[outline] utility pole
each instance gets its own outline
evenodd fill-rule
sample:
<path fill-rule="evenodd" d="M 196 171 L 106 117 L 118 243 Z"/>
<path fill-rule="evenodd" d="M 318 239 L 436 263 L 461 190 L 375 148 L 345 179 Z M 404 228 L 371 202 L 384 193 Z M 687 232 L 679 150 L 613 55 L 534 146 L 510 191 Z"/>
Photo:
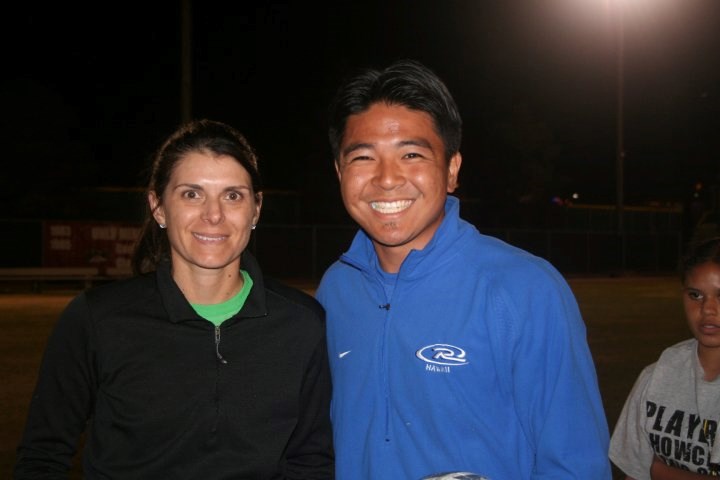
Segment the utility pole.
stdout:
<path fill-rule="evenodd" d="M 625 2 L 621 0 L 615 0 L 616 53 L 617 81 L 616 128 L 616 198 L 617 224 L 618 237 L 620 244 L 620 271 L 624 273 L 627 265 L 625 228 L 624 183 L 624 168 L 625 158 L 624 135 L 624 111 L 625 53 L 624 10 Z"/>
<path fill-rule="evenodd" d="M 616 34 L 617 49 L 616 53 L 617 69 L 617 105 L 616 118 L 617 124 L 616 139 L 617 143 L 616 148 L 616 194 L 617 222 L 618 232 L 622 235 L 624 232 L 624 162 L 625 158 L 624 143 L 624 31 L 623 6 L 621 1 L 616 2 Z"/>
<path fill-rule="evenodd" d="M 181 0 L 181 35 L 182 39 L 181 52 L 181 119 L 184 124 L 192 119 L 192 16 L 191 11 L 192 9 L 191 0 Z"/>

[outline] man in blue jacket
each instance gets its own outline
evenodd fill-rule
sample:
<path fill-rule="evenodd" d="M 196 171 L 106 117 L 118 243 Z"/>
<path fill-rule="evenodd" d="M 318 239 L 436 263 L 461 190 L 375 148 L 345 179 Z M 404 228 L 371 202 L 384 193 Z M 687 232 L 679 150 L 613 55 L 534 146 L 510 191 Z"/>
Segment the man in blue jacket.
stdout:
<path fill-rule="evenodd" d="M 607 455 L 609 433 L 592 360 L 586 339 L 586 330 L 575 299 L 564 278 L 546 261 L 477 231 L 475 227 L 459 217 L 459 200 L 450 194 L 456 189 L 461 162 L 461 119 L 455 103 L 443 82 L 430 70 L 415 61 L 402 60 L 383 70 L 366 70 L 342 84 L 331 106 L 329 136 L 345 208 L 360 227 L 349 250 L 325 272 L 316 295 L 327 311 L 328 342 L 334 391 L 331 411 L 335 441 L 337 478 L 344 480 L 418 480 L 422 478 L 487 478 L 494 480 L 553 479 L 611 479 L 611 470 Z"/>

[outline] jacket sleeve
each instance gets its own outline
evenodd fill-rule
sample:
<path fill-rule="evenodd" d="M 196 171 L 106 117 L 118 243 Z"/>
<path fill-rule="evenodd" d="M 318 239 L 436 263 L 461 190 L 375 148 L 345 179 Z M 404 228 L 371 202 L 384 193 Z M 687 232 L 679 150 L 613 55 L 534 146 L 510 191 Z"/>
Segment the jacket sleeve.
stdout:
<path fill-rule="evenodd" d="M 611 469 L 608 457 L 609 433 L 593 361 L 586 337 L 586 329 L 575 299 L 569 287 L 558 273 L 551 271 L 549 277 L 528 285 L 526 296 L 506 295 L 505 301 L 509 306 L 510 316 L 514 318 L 516 337 L 510 360 L 512 384 L 517 413 L 526 437 L 535 451 L 534 464 L 531 468 L 533 480 L 554 479 L 610 480 Z"/>
<path fill-rule="evenodd" d="M 89 313 L 84 293 L 80 294 L 64 310 L 50 335 L 39 370 L 37 382 L 31 399 L 25 429 L 17 451 L 17 459 L 14 471 L 14 479 L 42 479 L 67 478 L 81 436 L 91 415 L 95 394 L 95 375 L 93 367 Z"/>
<path fill-rule="evenodd" d="M 330 408 L 331 386 L 326 340 L 324 334 L 318 343 L 308 364 L 300 394 L 299 413 L 298 423 L 288 444 L 286 475 L 287 479 L 310 479 L 317 480 L 334 478 L 334 453 L 332 441 L 332 432 L 329 414 Z"/>

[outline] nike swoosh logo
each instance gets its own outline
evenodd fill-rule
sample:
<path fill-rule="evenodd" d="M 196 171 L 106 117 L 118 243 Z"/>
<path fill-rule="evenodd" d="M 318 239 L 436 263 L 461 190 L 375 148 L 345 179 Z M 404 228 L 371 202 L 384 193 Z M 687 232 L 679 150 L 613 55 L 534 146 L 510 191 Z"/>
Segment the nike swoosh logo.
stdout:
<path fill-rule="evenodd" d="M 339 354 L 338 353 L 338 358 L 342 359 L 344 357 L 350 353 L 352 351 L 350 350 L 343 352 Z"/>

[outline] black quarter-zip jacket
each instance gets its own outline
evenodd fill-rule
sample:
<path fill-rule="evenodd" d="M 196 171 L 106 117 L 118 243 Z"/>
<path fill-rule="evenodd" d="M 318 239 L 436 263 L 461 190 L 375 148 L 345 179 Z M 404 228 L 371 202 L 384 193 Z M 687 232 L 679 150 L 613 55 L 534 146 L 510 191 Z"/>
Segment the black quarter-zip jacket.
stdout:
<path fill-rule="evenodd" d="M 85 479 L 333 479 L 333 455 L 329 408 L 331 389 L 326 347 L 323 310 L 311 295 L 264 278 L 254 258 L 246 250 L 240 263 L 253 279 L 253 287 L 241 311 L 218 327 L 197 315 L 171 277 L 170 264 L 162 264 L 156 272 L 87 290 L 73 299 L 63 312 L 49 339 L 30 406 L 26 427 L 18 451 L 15 478 L 66 478 L 82 433 L 86 431 L 83 465 Z"/>

